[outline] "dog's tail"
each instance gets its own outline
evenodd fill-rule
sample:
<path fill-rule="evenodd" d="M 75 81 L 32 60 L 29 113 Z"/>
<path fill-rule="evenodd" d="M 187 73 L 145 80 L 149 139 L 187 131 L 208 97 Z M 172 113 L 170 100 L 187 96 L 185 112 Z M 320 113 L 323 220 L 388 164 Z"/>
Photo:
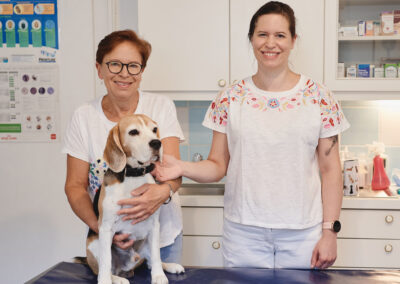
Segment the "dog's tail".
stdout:
<path fill-rule="evenodd" d="M 88 265 L 87 258 L 88 257 L 74 257 L 73 260 L 74 263 L 83 264 Z"/>

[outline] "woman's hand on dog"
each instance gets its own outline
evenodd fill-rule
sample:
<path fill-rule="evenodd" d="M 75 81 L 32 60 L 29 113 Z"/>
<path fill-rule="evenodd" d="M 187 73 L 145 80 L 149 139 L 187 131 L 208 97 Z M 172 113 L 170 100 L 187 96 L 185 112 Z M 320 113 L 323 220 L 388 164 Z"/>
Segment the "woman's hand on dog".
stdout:
<path fill-rule="evenodd" d="M 134 240 L 129 239 L 130 234 L 115 234 L 113 238 L 113 244 L 114 244 L 120 248 L 125 250 L 126 249 L 130 248 L 133 245 L 134 241 Z"/>
<path fill-rule="evenodd" d="M 131 206 L 122 209 L 117 212 L 118 215 L 126 215 L 122 218 L 124 221 L 128 220 L 132 220 L 132 225 L 142 221 L 146 219 L 154 213 L 164 202 L 169 196 L 169 187 L 165 185 L 159 184 L 143 184 L 143 185 L 133 190 L 131 193 L 135 198 L 124 199 L 119 201 L 118 204 L 122 206 Z"/>

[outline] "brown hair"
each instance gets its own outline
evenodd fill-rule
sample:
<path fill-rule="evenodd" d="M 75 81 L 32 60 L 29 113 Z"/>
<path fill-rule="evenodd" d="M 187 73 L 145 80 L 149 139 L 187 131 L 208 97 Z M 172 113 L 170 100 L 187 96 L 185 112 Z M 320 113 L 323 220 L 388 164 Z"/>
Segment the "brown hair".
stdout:
<path fill-rule="evenodd" d="M 293 39 L 296 35 L 296 22 L 293 9 L 288 5 L 284 3 L 276 1 L 270 1 L 265 4 L 257 10 L 257 11 L 253 16 L 250 22 L 250 25 L 248 35 L 249 40 L 251 41 L 259 17 L 268 14 L 278 14 L 284 16 L 288 20 L 289 24 L 289 30 Z"/>
<path fill-rule="evenodd" d="M 151 52 L 151 47 L 150 43 L 143 39 L 142 39 L 132 30 L 126 29 L 128 30 L 115 31 L 109 34 L 102 39 L 98 45 L 98 48 L 96 54 L 96 62 L 100 64 L 102 63 L 104 58 L 106 54 L 110 53 L 115 47 L 124 42 L 130 42 L 136 46 L 142 58 L 142 68 L 144 69 Z"/>

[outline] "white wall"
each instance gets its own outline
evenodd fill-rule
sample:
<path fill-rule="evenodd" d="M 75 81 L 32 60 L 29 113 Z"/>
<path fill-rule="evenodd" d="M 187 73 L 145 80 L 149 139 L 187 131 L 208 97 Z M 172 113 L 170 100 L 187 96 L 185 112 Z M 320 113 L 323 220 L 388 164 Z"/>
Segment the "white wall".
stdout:
<path fill-rule="evenodd" d="M 53 143 L 0 143 L 0 178 L 1 182 L 0 215 L 0 267 L 1 283 L 23 283 L 58 262 L 68 260 L 72 257 L 85 254 L 85 247 L 86 229 L 82 222 L 75 216 L 70 208 L 64 193 L 64 186 L 66 166 L 65 155 L 60 153 L 62 142 Z M 95 39 L 93 15 L 93 3 L 100 0 L 59 0 L 60 70 L 60 102 L 61 134 L 63 134 L 74 109 L 83 102 L 94 97 L 95 84 L 94 53 L 94 45 Z"/>

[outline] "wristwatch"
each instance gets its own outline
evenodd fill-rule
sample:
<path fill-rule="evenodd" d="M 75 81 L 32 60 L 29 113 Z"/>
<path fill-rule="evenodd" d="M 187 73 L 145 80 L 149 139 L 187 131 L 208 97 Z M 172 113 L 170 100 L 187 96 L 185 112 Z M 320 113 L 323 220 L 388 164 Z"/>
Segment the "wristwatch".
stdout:
<path fill-rule="evenodd" d="M 169 183 L 165 183 L 169 186 L 169 197 L 164 203 L 164 204 L 168 204 L 171 200 L 174 193 L 174 192 L 171 185 Z"/>
<path fill-rule="evenodd" d="M 327 222 L 323 222 L 322 225 L 322 229 L 327 229 L 331 230 L 336 233 L 338 233 L 339 232 L 341 228 L 341 224 L 339 220 L 334 220 L 336 221 Z"/>

